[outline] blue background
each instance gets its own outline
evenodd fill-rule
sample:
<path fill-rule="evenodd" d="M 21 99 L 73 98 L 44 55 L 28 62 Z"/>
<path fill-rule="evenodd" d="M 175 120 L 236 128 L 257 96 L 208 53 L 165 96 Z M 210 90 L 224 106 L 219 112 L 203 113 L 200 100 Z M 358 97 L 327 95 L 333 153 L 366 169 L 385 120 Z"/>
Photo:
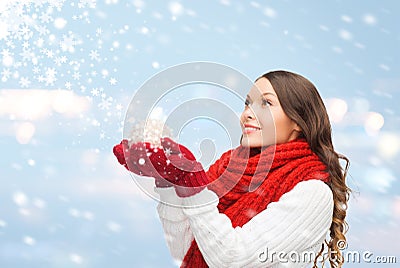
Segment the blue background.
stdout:
<path fill-rule="evenodd" d="M 253 80 L 267 71 L 279 69 L 291 70 L 309 78 L 319 89 L 332 118 L 335 149 L 352 160 L 347 184 L 354 190 L 348 212 L 348 250 L 369 251 L 376 255 L 396 255 L 399 263 L 400 215 L 400 132 L 400 110 L 397 102 L 400 96 L 399 1 L 241 1 L 159 1 L 77 0 L 69 1 L 55 0 L 7 1 L 0 3 L 0 145 L 2 149 L 0 164 L 0 267 L 176 267 L 169 254 L 155 208 L 157 203 L 139 190 L 126 170 L 119 166 L 112 154 L 112 147 L 121 140 L 125 113 L 136 90 L 148 79 L 163 69 L 185 62 L 196 61 L 217 62 L 235 68 Z M 362 262 L 344 265 L 350 267 L 368 265 Z M 204 96 L 213 97 L 213 90 L 204 90 Z M 235 103 L 233 108 L 240 112 L 243 107 Z M 394 263 L 384 267 L 396 267 Z"/>

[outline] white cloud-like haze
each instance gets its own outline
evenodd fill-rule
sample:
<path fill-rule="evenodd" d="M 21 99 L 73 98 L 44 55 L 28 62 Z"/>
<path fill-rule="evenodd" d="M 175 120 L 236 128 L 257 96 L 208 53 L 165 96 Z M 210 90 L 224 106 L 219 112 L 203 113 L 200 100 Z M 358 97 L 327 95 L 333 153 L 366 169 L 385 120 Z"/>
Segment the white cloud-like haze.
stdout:
<path fill-rule="evenodd" d="M 81 114 L 89 110 L 91 104 L 88 98 L 78 95 L 72 91 L 64 90 L 26 89 L 4 89 L 0 91 L 0 118 L 4 118 L 14 120 L 26 120 L 33 121 L 43 119 L 49 117 L 55 112 L 61 114 L 66 117 L 77 117 Z"/>

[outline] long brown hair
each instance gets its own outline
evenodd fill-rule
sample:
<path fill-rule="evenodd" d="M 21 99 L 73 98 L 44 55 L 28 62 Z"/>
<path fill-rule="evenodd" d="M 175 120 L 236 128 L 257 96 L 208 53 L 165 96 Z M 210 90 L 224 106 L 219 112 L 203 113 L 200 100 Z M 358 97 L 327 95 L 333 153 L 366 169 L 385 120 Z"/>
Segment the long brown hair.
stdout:
<path fill-rule="evenodd" d="M 290 119 L 297 123 L 301 130 L 300 137 L 304 137 L 312 149 L 319 157 L 327 167 L 330 177 L 329 187 L 332 190 L 334 203 L 332 222 L 330 228 L 330 241 L 325 241 L 327 245 L 329 261 L 332 268 L 342 267 L 344 261 L 340 250 L 346 242 L 345 234 L 348 229 L 348 225 L 345 221 L 347 206 L 351 190 L 346 184 L 345 180 L 349 164 L 348 158 L 336 152 L 333 147 L 331 126 L 326 108 L 321 97 L 316 88 L 309 80 L 302 76 L 288 71 L 273 71 L 260 76 L 269 80 L 277 95 L 283 110 Z M 314 267 L 317 267 L 316 263 L 318 258 L 324 252 L 324 244 L 314 261 Z M 340 158 L 346 162 L 344 169 L 340 164 Z"/>

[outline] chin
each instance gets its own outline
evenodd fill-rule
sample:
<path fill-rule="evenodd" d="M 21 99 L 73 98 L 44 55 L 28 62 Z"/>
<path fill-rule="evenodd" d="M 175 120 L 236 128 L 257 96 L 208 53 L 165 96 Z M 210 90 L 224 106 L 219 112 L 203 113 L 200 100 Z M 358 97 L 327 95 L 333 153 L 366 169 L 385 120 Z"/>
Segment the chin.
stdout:
<path fill-rule="evenodd" d="M 261 142 L 257 142 L 249 140 L 245 140 L 245 139 L 244 137 L 241 143 L 242 146 L 245 147 L 255 148 L 263 146 L 259 143 Z"/>

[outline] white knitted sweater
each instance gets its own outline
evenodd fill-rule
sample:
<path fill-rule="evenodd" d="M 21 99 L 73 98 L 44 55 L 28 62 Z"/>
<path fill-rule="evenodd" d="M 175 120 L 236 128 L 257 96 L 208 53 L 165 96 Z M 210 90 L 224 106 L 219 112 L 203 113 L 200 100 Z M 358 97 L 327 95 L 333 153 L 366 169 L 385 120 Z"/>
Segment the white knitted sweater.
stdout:
<path fill-rule="evenodd" d="M 155 188 L 161 200 L 157 207 L 158 214 L 164 229 L 165 238 L 173 258 L 180 263 L 183 259 L 194 237 L 205 260 L 209 267 L 308 267 L 318 253 L 331 225 L 333 210 L 333 198 L 332 191 L 324 182 L 317 180 L 309 180 L 297 184 L 293 189 L 282 196 L 279 201 L 270 203 L 265 210 L 255 216 L 251 220 L 241 227 L 233 228 L 229 218 L 217 210 L 218 198 L 213 191 L 206 189 L 191 197 L 181 198 L 176 195 L 173 187 L 167 188 Z M 171 203 L 180 205 L 183 207 L 167 205 Z M 208 203 L 208 205 L 195 207 L 196 205 Z"/>

